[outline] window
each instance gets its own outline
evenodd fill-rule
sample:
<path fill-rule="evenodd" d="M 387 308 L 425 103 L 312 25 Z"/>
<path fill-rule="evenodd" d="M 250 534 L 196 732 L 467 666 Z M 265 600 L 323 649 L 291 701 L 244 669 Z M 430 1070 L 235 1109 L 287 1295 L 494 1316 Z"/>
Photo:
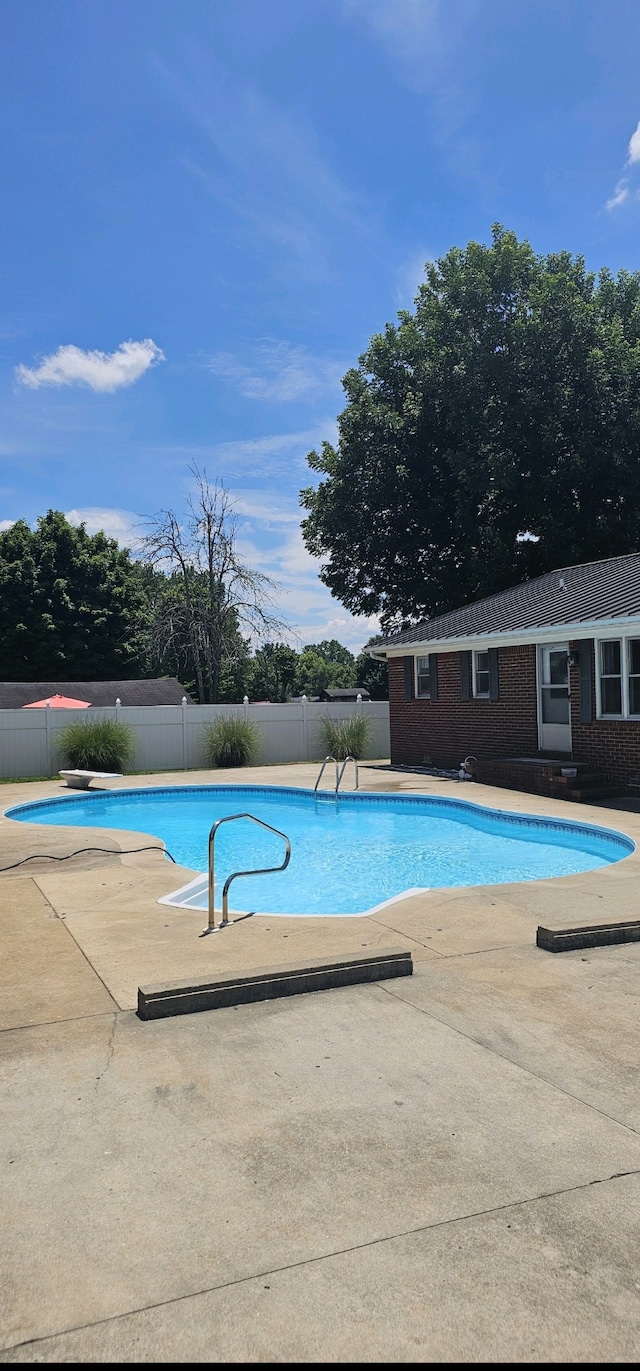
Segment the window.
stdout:
<path fill-rule="evenodd" d="M 629 715 L 640 715 L 640 638 L 629 639 L 627 644 L 628 652 L 629 702 Z"/>
<path fill-rule="evenodd" d="M 621 661 L 621 644 L 620 640 L 600 642 L 600 675 L 601 697 L 601 714 L 617 716 L 622 715 L 622 684 Z"/>
<path fill-rule="evenodd" d="M 488 651 L 476 651 L 473 656 L 474 666 L 474 688 L 473 692 L 475 697 L 489 697 L 490 689 L 489 666 L 489 655 Z"/>
<path fill-rule="evenodd" d="M 431 693 L 430 684 L 430 675 L 429 656 L 424 656 L 416 658 L 416 673 L 417 677 L 416 694 L 417 697 L 429 698 Z"/>

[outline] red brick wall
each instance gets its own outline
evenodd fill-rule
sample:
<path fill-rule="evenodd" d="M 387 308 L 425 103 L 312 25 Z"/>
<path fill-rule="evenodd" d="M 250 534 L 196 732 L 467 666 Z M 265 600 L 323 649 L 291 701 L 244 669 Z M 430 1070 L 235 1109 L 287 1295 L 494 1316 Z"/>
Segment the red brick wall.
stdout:
<path fill-rule="evenodd" d="M 580 692 L 579 669 L 571 670 L 571 714 L 573 759 L 592 763 L 594 770 L 609 774 L 614 780 L 626 784 L 631 774 L 640 772 L 640 720 L 626 720 L 595 719 L 591 724 L 580 723 Z M 595 712 L 595 651 L 592 662 L 592 689 L 594 716 Z"/>
<path fill-rule="evenodd" d="M 533 645 L 499 649 L 500 700 L 492 702 L 487 699 L 461 700 L 460 653 L 438 653 L 438 701 L 404 699 L 404 659 L 389 661 L 391 760 L 397 764 L 422 765 L 428 757 L 434 766 L 455 767 L 469 753 L 486 760 L 515 756 L 536 756 L 538 749 L 535 649 Z M 580 691 L 579 668 L 571 670 L 571 705 L 573 758 L 625 785 L 632 773 L 640 773 L 640 721 L 599 719 L 590 724 L 580 723 Z M 595 714 L 595 678 L 592 685 Z"/>
<path fill-rule="evenodd" d="M 455 767 L 470 753 L 479 759 L 536 754 L 538 750 L 535 647 L 527 645 L 499 650 L 499 675 L 500 699 L 494 702 L 484 699 L 461 700 L 460 652 L 438 653 L 438 700 L 404 700 L 404 660 L 390 660 L 389 667 L 391 743 L 391 759 L 395 764 L 421 765 L 428 756 L 434 766 Z"/>

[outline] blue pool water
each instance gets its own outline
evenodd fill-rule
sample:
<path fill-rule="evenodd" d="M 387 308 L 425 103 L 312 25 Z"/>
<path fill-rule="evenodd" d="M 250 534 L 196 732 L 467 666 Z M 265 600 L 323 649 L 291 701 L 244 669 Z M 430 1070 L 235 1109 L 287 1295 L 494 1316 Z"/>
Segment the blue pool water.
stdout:
<path fill-rule="evenodd" d="M 230 908 L 272 914 L 359 914 L 412 888 L 451 887 L 533 880 L 591 870 L 621 859 L 634 850 L 634 842 L 619 833 L 574 822 L 500 813 L 465 801 L 425 796 L 394 796 L 362 793 L 315 797 L 312 791 L 264 786 L 215 786 L 150 788 L 95 793 L 18 806 L 6 811 L 10 818 L 31 822 L 131 830 L 159 837 L 179 863 L 196 871 L 206 872 L 208 835 L 213 822 L 224 815 L 247 811 L 287 833 L 292 845 L 291 863 L 284 873 L 239 879 L 231 887 Z M 246 821 L 221 826 L 215 840 L 217 888 L 231 871 L 280 864 L 284 854 L 282 841 Z"/>

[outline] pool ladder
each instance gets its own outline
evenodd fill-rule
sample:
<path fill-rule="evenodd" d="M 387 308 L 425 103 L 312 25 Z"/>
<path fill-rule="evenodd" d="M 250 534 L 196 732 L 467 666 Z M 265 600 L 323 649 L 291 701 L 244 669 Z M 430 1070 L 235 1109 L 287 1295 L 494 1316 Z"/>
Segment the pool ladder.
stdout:
<path fill-rule="evenodd" d="M 335 766 L 335 776 L 336 780 L 334 792 L 337 796 L 348 762 L 352 761 L 355 769 L 355 790 L 359 789 L 359 776 L 358 763 L 350 753 L 344 760 L 340 769 L 338 762 L 334 756 L 330 755 L 325 758 L 322 764 L 314 789 L 314 794 L 317 793 L 326 765 L 331 761 Z"/>
<path fill-rule="evenodd" d="M 222 817 L 214 822 L 210 830 L 208 848 L 208 924 L 200 936 L 204 936 L 215 931 L 215 895 L 214 852 L 215 838 L 218 830 L 222 824 L 242 819 L 247 819 L 282 838 L 286 848 L 284 860 L 280 866 L 268 868 L 244 870 L 235 872 L 228 876 L 223 887 L 221 928 L 229 924 L 228 905 L 228 893 L 232 882 L 238 877 L 279 872 L 285 870 L 289 863 L 291 855 L 291 844 L 289 838 L 281 831 L 248 813 L 241 813 Z"/>

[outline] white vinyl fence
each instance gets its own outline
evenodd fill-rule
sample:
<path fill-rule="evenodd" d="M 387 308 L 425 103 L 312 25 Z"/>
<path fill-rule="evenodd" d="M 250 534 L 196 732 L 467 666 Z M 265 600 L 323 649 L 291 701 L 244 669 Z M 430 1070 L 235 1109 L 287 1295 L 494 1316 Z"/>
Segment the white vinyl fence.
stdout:
<path fill-rule="evenodd" d="M 366 755 L 371 758 L 389 757 L 389 702 L 313 703 L 303 701 L 288 704 L 192 705 L 97 708 L 86 710 L 39 708 L 0 710 L 0 777 L 11 778 L 54 775 L 62 765 L 57 736 L 68 722 L 91 717 L 118 719 L 128 724 L 136 737 L 136 750 L 131 771 L 177 770 L 205 767 L 204 726 L 220 716 L 239 715 L 257 722 L 262 738 L 262 748 L 258 761 L 265 764 L 319 760 L 326 754 L 320 726 L 322 718 L 347 719 L 360 712 L 371 720 L 371 736 Z"/>

